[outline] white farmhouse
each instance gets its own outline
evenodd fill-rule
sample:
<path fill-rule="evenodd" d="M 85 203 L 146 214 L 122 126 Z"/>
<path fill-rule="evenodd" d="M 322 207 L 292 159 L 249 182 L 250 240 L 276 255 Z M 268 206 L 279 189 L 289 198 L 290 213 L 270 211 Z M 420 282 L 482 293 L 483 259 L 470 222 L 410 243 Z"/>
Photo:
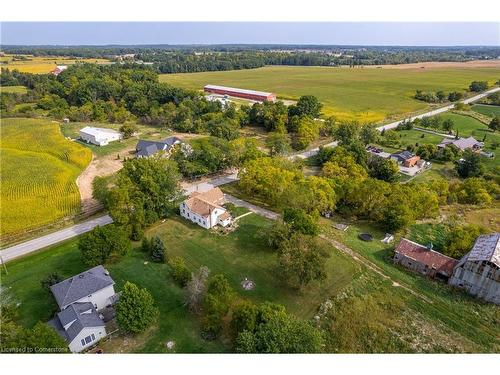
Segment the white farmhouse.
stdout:
<path fill-rule="evenodd" d="M 185 201 L 180 204 L 180 212 L 181 216 L 207 229 L 209 229 L 217 225 L 225 227 L 231 224 L 232 218 L 229 212 L 221 206 L 224 204 L 224 193 L 218 188 L 214 188 L 203 193 L 197 192 L 193 192 Z"/>
<path fill-rule="evenodd" d="M 84 141 L 90 143 L 100 146 L 104 146 L 109 144 L 110 142 L 122 139 L 123 135 L 119 132 L 112 129 L 92 127 L 87 126 L 83 128 L 79 131 L 80 138 Z"/>
<path fill-rule="evenodd" d="M 105 323 L 102 316 L 97 312 L 115 303 L 116 295 L 114 289 L 114 282 L 109 273 L 103 266 L 100 265 L 54 285 L 50 288 L 55 298 L 58 305 L 61 310 L 49 323 L 66 341 L 69 347 L 72 352 L 79 352 L 92 346 L 102 338 L 106 336 Z"/>

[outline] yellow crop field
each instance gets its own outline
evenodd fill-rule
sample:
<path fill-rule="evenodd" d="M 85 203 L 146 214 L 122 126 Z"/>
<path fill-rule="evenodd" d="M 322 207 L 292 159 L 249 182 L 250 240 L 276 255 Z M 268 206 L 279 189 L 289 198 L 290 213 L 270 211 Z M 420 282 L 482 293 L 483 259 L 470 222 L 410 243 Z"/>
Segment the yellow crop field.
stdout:
<path fill-rule="evenodd" d="M 13 55 L 5 55 L 0 57 L 1 67 L 26 73 L 46 74 L 52 71 L 58 65 L 71 65 L 80 62 L 84 62 L 100 64 L 106 64 L 111 62 L 106 59 L 76 59 L 72 58 L 55 56 L 49 57 L 43 57 L 28 55 L 22 55 L 29 60 L 15 60 Z"/>
<path fill-rule="evenodd" d="M 63 136 L 57 123 L 46 120 L 14 118 L 2 120 L 0 127 L 1 134 L 0 155 L 1 184 L 0 189 L 0 235 L 4 236 L 44 225 L 66 216 L 78 213 L 80 209 L 80 194 L 75 180 L 81 172 L 90 162 L 92 155 L 89 149 L 67 140 Z"/>

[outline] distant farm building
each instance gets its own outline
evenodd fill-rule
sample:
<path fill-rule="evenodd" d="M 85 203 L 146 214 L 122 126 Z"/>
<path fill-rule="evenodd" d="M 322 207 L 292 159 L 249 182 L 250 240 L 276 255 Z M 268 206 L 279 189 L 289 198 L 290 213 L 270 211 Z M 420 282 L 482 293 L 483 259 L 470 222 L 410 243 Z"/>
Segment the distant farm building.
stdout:
<path fill-rule="evenodd" d="M 165 156 L 169 156 L 173 150 L 174 146 L 181 143 L 181 139 L 174 137 L 169 137 L 161 141 L 139 140 L 136 146 L 136 158 L 146 158 L 156 154 L 160 152 L 163 152 Z"/>
<path fill-rule="evenodd" d="M 463 257 L 455 268 L 452 276 L 449 284 L 466 289 L 470 294 L 496 304 L 500 304 L 500 233 L 492 233 L 494 234 L 483 235 L 479 236 L 470 252 Z"/>
<path fill-rule="evenodd" d="M 51 71 L 52 74 L 56 76 L 60 74 L 62 72 L 68 68 L 68 66 L 66 65 L 57 65 L 55 69 Z"/>
<path fill-rule="evenodd" d="M 472 137 L 465 138 L 453 139 L 445 138 L 441 143 L 436 146 L 439 148 L 443 148 L 449 145 L 453 145 L 462 151 L 468 149 L 479 152 L 484 145 L 483 143 L 478 141 Z"/>
<path fill-rule="evenodd" d="M 446 281 L 452 276 L 454 268 L 459 261 L 433 250 L 430 248 L 404 238 L 403 238 L 395 249 L 394 262 L 412 270 L 428 276 Z"/>
<path fill-rule="evenodd" d="M 87 126 L 83 128 L 79 131 L 80 138 L 87 143 L 91 143 L 95 145 L 102 146 L 108 145 L 110 142 L 122 139 L 123 135 L 119 132 L 112 129 L 92 127 Z"/>
<path fill-rule="evenodd" d="M 270 101 L 274 102 L 276 100 L 276 96 L 274 93 L 257 91 L 237 88 L 228 87 L 213 85 L 204 85 L 204 91 L 208 93 L 216 94 L 221 95 L 225 95 L 261 102 L 266 101 Z"/>
<path fill-rule="evenodd" d="M 207 229 L 209 229 L 217 225 L 225 227 L 231 224 L 232 218 L 229 212 L 221 206 L 225 203 L 224 195 L 220 188 L 217 187 L 202 193 L 195 191 L 185 201 L 180 204 L 180 212 L 181 216 Z"/>

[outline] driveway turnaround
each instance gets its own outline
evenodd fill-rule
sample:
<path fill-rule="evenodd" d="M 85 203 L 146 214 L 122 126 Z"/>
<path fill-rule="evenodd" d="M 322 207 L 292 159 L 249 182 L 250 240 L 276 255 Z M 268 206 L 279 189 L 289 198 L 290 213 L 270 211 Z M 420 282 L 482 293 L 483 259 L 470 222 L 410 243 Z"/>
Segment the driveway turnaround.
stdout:
<path fill-rule="evenodd" d="M 32 240 L 4 249 L 0 251 L 0 262 L 7 262 L 19 257 L 23 256 L 49 246 L 77 236 L 91 230 L 97 226 L 101 226 L 109 224 L 113 222 L 112 218 L 108 214 L 100 217 L 90 220 L 81 223 L 70 227 Z"/>
<path fill-rule="evenodd" d="M 418 118 L 430 117 L 447 111 L 453 109 L 456 103 L 454 103 L 416 116 L 411 117 L 408 119 L 398 121 L 388 124 L 381 126 L 377 128 L 379 131 L 393 129 L 395 128 L 404 121 L 407 120 L 413 121 Z M 465 105 L 481 99 L 491 94 L 500 90 L 500 87 L 495 88 L 491 89 L 482 93 L 462 101 Z"/>

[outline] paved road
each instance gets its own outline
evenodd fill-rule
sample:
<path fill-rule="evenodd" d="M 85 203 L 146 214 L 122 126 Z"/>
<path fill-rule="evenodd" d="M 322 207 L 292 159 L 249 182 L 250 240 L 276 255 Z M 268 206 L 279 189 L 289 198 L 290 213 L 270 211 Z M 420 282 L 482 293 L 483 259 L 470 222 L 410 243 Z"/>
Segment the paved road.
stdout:
<path fill-rule="evenodd" d="M 105 215 L 98 218 L 87 221 L 61 230 L 20 244 L 4 249 L 0 251 L 1 261 L 6 262 L 38 250 L 74 237 L 89 231 L 98 226 L 102 226 L 110 223 L 114 220 L 108 215 Z"/>
<path fill-rule="evenodd" d="M 418 118 L 430 117 L 447 111 L 454 108 L 455 104 L 451 104 L 446 106 L 409 118 L 410 122 Z M 475 101 L 482 99 L 482 98 L 500 90 L 500 88 L 498 87 L 486 91 L 482 93 L 462 101 L 465 105 Z M 377 128 L 379 131 L 392 129 L 396 128 L 396 127 L 405 120 L 401 120 L 392 123 L 381 126 Z"/>

